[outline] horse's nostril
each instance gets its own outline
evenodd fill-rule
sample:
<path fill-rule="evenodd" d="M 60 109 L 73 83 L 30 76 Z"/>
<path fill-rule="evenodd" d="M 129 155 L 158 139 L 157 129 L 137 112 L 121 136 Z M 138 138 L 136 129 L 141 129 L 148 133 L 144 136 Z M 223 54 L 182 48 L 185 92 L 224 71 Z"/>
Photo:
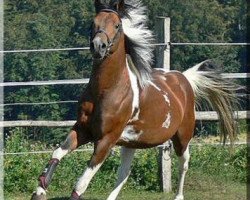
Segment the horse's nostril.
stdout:
<path fill-rule="evenodd" d="M 104 42 L 101 47 L 103 48 L 101 49 L 106 49 L 107 46 Z"/>

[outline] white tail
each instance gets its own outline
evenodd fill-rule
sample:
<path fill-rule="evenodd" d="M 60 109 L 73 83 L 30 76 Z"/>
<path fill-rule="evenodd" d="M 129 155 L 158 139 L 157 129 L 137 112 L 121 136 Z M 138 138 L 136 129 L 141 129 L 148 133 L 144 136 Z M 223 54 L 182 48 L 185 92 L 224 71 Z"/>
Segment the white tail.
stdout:
<path fill-rule="evenodd" d="M 211 61 L 207 60 L 198 64 L 184 72 L 183 73 L 190 83 L 194 91 L 196 100 L 196 105 L 200 106 L 201 100 L 205 100 L 211 108 L 217 112 L 219 117 L 220 127 L 221 133 L 223 137 L 224 144 L 228 135 L 230 139 L 231 143 L 233 143 L 235 137 L 236 131 L 235 123 L 234 118 L 234 109 L 237 108 L 238 102 L 235 92 L 239 87 L 235 84 L 226 80 L 221 77 L 221 74 L 212 69 L 215 65 Z M 198 71 L 202 69 L 206 69 L 206 71 Z"/>

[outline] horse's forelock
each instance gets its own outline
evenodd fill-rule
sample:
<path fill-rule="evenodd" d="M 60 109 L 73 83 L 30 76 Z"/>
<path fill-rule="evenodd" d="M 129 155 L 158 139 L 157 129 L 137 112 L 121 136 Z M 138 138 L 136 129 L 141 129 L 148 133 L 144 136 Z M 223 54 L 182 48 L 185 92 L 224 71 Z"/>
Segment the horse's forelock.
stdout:
<path fill-rule="evenodd" d="M 120 17 L 124 17 L 122 16 L 126 15 L 126 10 L 127 10 L 125 5 L 125 0 L 95 0 L 95 5 L 96 13 L 99 13 L 101 10 L 106 9 L 110 9 L 116 11 L 118 14 L 119 12 Z"/>

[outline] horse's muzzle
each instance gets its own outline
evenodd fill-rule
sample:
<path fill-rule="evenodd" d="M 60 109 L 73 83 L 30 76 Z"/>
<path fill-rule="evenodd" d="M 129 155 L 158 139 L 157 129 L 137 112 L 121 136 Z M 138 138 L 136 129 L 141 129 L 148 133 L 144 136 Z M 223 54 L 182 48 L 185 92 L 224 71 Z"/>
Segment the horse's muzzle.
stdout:
<path fill-rule="evenodd" d="M 102 41 L 100 37 L 95 37 L 92 41 L 90 45 L 91 50 L 93 54 L 94 58 L 98 59 L 102 59 L 106 56 L 107 52 L 108 45 L 107 43 Z"/>

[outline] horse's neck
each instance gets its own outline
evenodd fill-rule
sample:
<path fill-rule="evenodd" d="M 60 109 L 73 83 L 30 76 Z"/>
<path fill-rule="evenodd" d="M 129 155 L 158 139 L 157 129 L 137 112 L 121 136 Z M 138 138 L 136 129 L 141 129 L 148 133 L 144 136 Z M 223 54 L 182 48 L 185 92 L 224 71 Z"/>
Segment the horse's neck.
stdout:
<path fill-rule="evenodd" d="M 91 81 L 92 90 L 93 90 L 97 93 L 102 93 L 105 91 L 107 91 L 112 88 L 118 87 L 122 84 L 125 84 L 128 79 L 128 72 L 126 66 L 126 59 L 125 46 L 123 42 L 122 44 L 120 44 L 117 50 L 100 63 L 94 61 L 93 74 L 92 72 Z"/>

